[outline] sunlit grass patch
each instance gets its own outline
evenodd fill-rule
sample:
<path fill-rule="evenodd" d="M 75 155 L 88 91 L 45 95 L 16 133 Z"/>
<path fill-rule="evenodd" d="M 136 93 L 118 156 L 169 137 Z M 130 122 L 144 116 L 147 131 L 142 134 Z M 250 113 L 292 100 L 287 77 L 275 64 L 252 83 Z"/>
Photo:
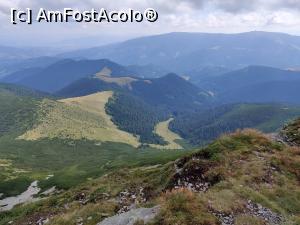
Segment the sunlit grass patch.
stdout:
<path fill-rule="evenodd" d="M 151 144 L 150 146 L 157 148 L 164 149 L 183 149 L 183 147 L 175 141 L 177 140 L 181 140 L 182 138 L 177 134 L 170 130 L 169 127 L 170 122 L 172 122 L 173 118 L 171 118 L 166 121 L 161 122 L 156 125 L 155 128 L 154 133 L 155 133 L 163 138 L 167 143 L 166 145 L 159 145 Z"/>
<path fill-rule="evenodd" d="M 28 131 L 19 137 L 19 139 L 31 140 L 33 141 L 44 138 L 51 138 L 72 139 L 77 140 L 84 139 L 103 142 L 113 141 L 114 142 L 126 143 L 137 147 L 139 144 L 138 139 L 131 134 L 124 131 L 119 130 L 115 124 L 111 121 L 111 117 L 105 112 L 105 106 L 109 99 L 113 94 L 113 92 L 107 91 L 81 97 L 60 100 L 60 102 L 44 99 L 40 106 L 39 113 L 39 118 L 34 128 Z"/>

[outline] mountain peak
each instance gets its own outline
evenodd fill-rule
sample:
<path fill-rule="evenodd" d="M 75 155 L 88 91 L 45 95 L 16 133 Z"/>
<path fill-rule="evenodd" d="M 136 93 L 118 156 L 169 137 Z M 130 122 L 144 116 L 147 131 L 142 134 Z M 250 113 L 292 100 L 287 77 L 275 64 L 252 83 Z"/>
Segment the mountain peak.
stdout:
<path fill-rule="evenodd" d="M 180 79 L 185 80 L 183 78 L 175 73 L 169 73 L 164 76 L 158 79 Z"/>

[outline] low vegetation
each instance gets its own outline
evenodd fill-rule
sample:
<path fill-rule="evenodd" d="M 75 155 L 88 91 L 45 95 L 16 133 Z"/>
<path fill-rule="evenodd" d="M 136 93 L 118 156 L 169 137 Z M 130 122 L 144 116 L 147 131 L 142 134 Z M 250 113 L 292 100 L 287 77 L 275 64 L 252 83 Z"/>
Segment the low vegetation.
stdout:
<path fill-rule="evenodd" d="M 190 183 L 194 183 L 193 175 L 201 173 L 201 179 L 195 181 L 208 183 L 208 188 L 206 192 L 200 194 L 201 199 L 206 202 L 208 209 L 222 221 L 224 215 L 229 216 L 235 221 L 243 221 L 245 217 L 254 217 L 255 224 L 261 224 L 264 220 L 270 222 L 277 219 L 277 223 L 273 222 L 273 224 L 295 224 L 299 221 L 300 204 L 299 179 L 299 157 L 298 153 L 299 149 L 285 146 L 276 142 L 271 141 L 268 137 L 257 131 L 253 130 L 243 130 L 220 138 L 201 151 L 184 158 L 177 162 L 178 167 L 183 169 L 182 176 L 176 176 L 172 183 L 174 188 L 177 184 L 178 179 L 187 180 L 187 175 Z M 255 213 L 256 208 L 264 209 L 267 213 Z"/>
<path fill-rule="evenodd" d="M 160 213 L 155 220 L 148 225 L 172 225 L 176 224 L 193 225 L 217 225 L 218 223 L 217 219 L 213 215 L 209 213 L 198 194 L 192 192 L 192 191 L 185 189 L 180 189 L 176 190 L 168 191 L 159 198 L 159 202 L 162 207 L 162 209 Z"/>
<path fill-rule="evenodd" d="M 127 211 L 127 207 L 135 203 L 136 207 L 151 207 L 155 205 L 160 205 L 161 211 L 149 225 L 164 225 L 179 224 L 186 225 L 243 224 L 259 225 L 266 224 L 299 224 L 300 218 L 300 207 L 299 168 L 300 160 L 299 147 L 291 147 L 272 140 L 261 132 L 255 130 L 247 129 L 223 136 L 206 147 L 188 154 L 173 162 L 162 161 L 154 166 L 147 166 L 136 164 L 127 169 L 116 170 L 99 178 L 95 178 L 69 190 L 52 196 L 42 201 L 25 206 L 20 206 L 9 212 L 0 214 L 0 224 L 6 224 L 11 220 L 15 224 L 21 225 L 35 221 L 40 218 L 48 218 L 50 225 L 77 223 L 79 220 L 88 225 L 94 225 L 106 218 L 120 212 Z M 141 220 L 135 224 L 144 224 Z"/>
<path fill-rule="evenodd" d="M 0 85 L 0 125 L 1 123 L 0 130 L 0 136 L 4 135 L 8 133 L 20 133 L 31 127 L 33 125 L 36 115 L 36 109 L 38 108 L 39 100 L 34 98 L 30 96 L 31 92 L 27 94 L 26 90 L 18 90 L 18 93 L 22 93 L 24 95 L 17 95 L 13 87 L 9 86 Z"/>
<path fill-rule="evenodd" d="M 51 187 L 55 186 L 61 189 L 68 189 L 88 180 L 89 178 L 93 178 L 101 176 L 105 173 L 127 167 L 135 167 L 145 165 L 151 165 L 162 164 L 186 154 L 185 151 L 172 151 L 172 154 L 166 151 L 149 148 L 137 149 L 129 145 L 120 143 L 106 142 L 99 145 L 93 141 L 50 139 L 43 139 L 32 142 L 23 140 L 14 140 L 10 137 L 0 138 L 0 159 L 10 160 L 11 164 L 8 170 L 2 170 L 0 166 L 1 175 L 4 179 L 1 181 L 0 192 L 8 196 L 23 192 L 33 180 L 40 180 L 39 184 L 44 190 Z M 54 176 L 46 180 L 47 175 L 54 175 Z M 26 181 L 20 186 L 21 181 Z"/>

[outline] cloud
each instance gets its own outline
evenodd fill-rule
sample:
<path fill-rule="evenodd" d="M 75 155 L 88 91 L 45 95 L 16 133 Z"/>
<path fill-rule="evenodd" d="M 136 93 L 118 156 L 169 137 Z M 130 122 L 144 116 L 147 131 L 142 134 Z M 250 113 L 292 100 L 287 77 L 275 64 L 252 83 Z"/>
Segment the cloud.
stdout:
<path fill-rule="evenodd" d="M 234 13 L 243 12 L 247 12 L 255 10 L 260 4 L 260 1 L 258 0 L 251 0 L 253 1 L 245 0 L 214 0 L 212 1 L 211 1 L 213 6 L 218 9 L 228 12 Z"/>
<path fill-rule="evenodd" d="M 185 3 L 195 10 L 203 9 L 208 8 L 222 11 L 232 13 L 240 13 L 251 12 L 259 10 L 280 10 L 284 9 L 295 10 L 300 10 L 300 0 L 182 0 L 181 3 Z M 174 5 L 180 5 L 178 0 L 169 0 L 167 4 L 172 4 L 174 10 Z"/>
<path fill-rule="evenodd" d="M 4 15 L 9 15 L 10 13 L 11 6 L 12 7 L 14 6 L 13 1 L 3 0 L 1 1 L 0 2 L 0 13 Z"/>
<path fill-rule="evenodd" d="M 279 8 L 289 9 L 296 10 L 300 10 L 300 0 L 287 0 L 283 1 L 279 0 L 277 1 L 275 1 L 274 5 L 273 3 L 273 7 L 279 9 L 277 8 L 281 9 Z"/>
<path fill-rule="evenodd" d="M 132 8 L 146 8 L 151 7 L 155 8 L 159 11 L 166 13 L 175 13 L 182 9 L 190 11 L 193 10 L 205 9 L 218 10 L 231 13 L 238 13 L 251 12 L 264 9 L 265 10 L 279 10 L 283 9 L 296 10 L 300 10 L 300 0 L 171 0 L 167 1 L 163 0 L 113 0 L 115 1 L 107 0 L 88 0 L 84 1 L 78 0 L 46 0 L 42 1 L 38 0 L 1 0 L 0 5 L 0 11 L 8 13 L 10 7 L 23 8 L 38 8 L 42 7 L 52 9 L 61 9 L 65 7 L 84 8 L 97 8 L 104 7 L 109 9 Z"/>
<path fill-rule="evenodd" d="M 47 41 L 47 37 L 41 38 L 43 35 L 41 29 L 46 33 L 51 30 L 51 39 L 60 40 L 76 37 L 97 36 L 103 35 L 131 37 L 177 31 L 194 32 L 221 32 L 232 33 L 256 30 L 261 30 L 281 32 L 282 31 L 293 33 L 300 34 L 300 0 L 167 0 L 84 0 L 8 0 L 0 0 L 0 29 L 5 32 L 7 36 L 18 37 L 17 32 L 22 33 L 24 38 L 27 34 L 27 39 L 34 39 Z M 137 10 L 144 10 L 150 7 L 158 11 L 159 15 L 159 20 L 155 23 L 151 24 L 147 23 L 137 24 L 75 24 L 35 24 L 30 27 L 20 25 L 14 26 L 9 23 L 10 19 L 10 8 L 13 7 L 19 9 L 31 8 L 35 11 L 41 7 L 50 10 L 59 10 L 67 7 L 82 10 L 105 8 L 109 10 L 119 10 L 131 8 Z"/>

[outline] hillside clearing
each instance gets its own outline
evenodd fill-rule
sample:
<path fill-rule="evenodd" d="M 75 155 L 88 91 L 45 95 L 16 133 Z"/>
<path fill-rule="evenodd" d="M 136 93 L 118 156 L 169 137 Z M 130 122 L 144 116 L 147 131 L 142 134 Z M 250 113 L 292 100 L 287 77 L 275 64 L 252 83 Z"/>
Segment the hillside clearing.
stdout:
<path fill-rule="evenodd" d="M 173 132 L 169 129 L 169 125 L 172 120 L 173 122 L 173 118 L 171 118 L 166 121 L 161 122 L 156 125 L 155 128 L 154 132 L 158 135 L 162 137 L 168 144 L 166 145 L 160 145 L 150 144 L 151 147 L 162 149 L 183 149 L 183 147 L 175 142 L 177 140 L 181 140 L 182 138 L 177 134 Z"/>
<path fill-rule="evenodd" d="M 96 74 L 95 74 L 94 78 L 100 79 L 101 80 L 107 83 L 112 83 L 122 87 L 128 87 L 129 89 L 133 88 L 131 86 L 131 83 L 137 81 L 137 79 L 130 77 L 126 76 L 122 77 L 112 77 L 111 75 L 112 71 L 108 68 L 106 67 L 101 70 L 101 71 Z"/>
<path fill-rule="evenodd" d="M 111 117 L 105 113 L 105 105 L 114 93 L 110 91 L 106 91 L 86 96 L 73 98 L 63 99 L 59 101 L 55 101 L 44 99 L 40 105 L 38 122 L 33 129 L 20 136 L 19 139 L 32 140 L 37 140 L 43 138 L 55 138 L 79 140 L 80 139 L 85 139 L 103 142 L 117 142 L 130 144 L 135 147 L 139 147 L 139 143 L 136 137 L 124 131 L 119 130 L 115 124 L 111 121 Z"/>

